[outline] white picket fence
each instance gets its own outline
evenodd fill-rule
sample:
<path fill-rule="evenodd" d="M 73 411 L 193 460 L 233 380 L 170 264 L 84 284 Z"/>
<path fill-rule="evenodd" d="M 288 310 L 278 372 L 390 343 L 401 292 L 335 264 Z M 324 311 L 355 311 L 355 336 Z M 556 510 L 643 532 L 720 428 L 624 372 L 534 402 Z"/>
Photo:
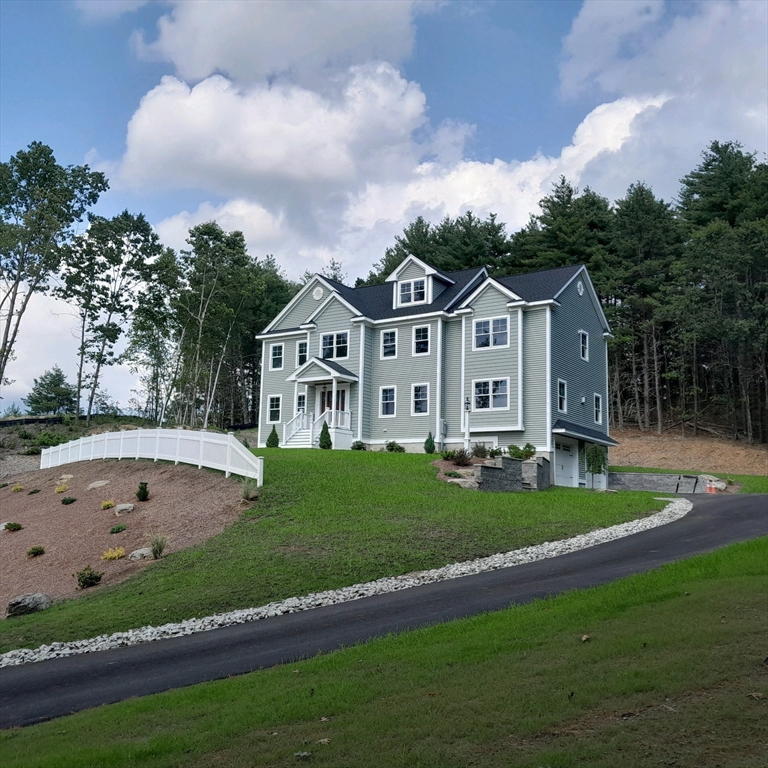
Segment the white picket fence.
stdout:
<path fill-rule="evenodd" d="M 42 449 L 40 469 L 44 469 L 74 462 L 98 459 L 147 459 L 172 461 L 176 464 L 183 463 L 225 471 L 227 477 L 234 474 L 257 479 L 257 486 L 263 485 L 263 457 L 256 457 L 238 441 L 232 433 L 226 434 L 170 429 L 139 429 L 105 433 L 85 437 L 54 447 Z"/>

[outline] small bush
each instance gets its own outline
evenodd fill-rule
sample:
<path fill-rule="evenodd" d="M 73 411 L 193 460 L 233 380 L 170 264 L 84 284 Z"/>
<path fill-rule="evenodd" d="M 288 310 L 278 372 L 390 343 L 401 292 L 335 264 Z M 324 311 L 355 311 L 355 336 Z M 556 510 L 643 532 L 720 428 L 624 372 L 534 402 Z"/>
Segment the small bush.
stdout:
<path fill-rule="evenodd" d="M 34 495 L 40 492 L 40 489 L 33 489 L 28 492 L 28 495 Z"/>
<path fill-rule="evenodd" d="M 104 574 L 105 573 L 96 571 L 88 564 L 84 569 L 76 573 L 79 589 L 85 589 L 98 584 L 101 580 Z"/>
<path fill-rule="evenodd" d="M 388 441 L 385 445 L 385 450 L 388 452 L 397 453 L 401 453 L 405 452 L 405 448 L 394 440 L 392 441 Z"/>
<path fill-rule="evenodd" d="M 241 495 L 243 500 L 247 502 L 252 501 L 258 498 L 259 494 L 257 482 L 254 478 L 246 478 L 241 481 Z"/>
<path fill-rule="evenodd" d="M 431 431 L 430 431 L 427 438 L 424 443 L 424 449 L 425 453 L 430 454 L 435 454 L 435 443 Z"/>
<path fill-rule="evenodd" d="M 246 449 L 250 450 L 250 446 L 248 441 L 247 438 L 243 438 L 243 445 Z"/>
<path fill-rule="evenodd" d="M 266 448 L 275 448 L 279 447 L 279 438 L 276 429 L 275 425 L 273 425 L 272 430 L 269 435 L 266 442 Z M 326 429 L 327 429 L 327 425 L 324 425 Z"/>
<path fill-rule="evenodd" d="M 28 455 L 26 456 L 36 455 L 40 455 L 42 451 L 41 447 L 37 446 L 30 446 L 23 450 L 21 455 Z"/>
<path fill-rule="evenodd" d="M 491 458 L 496 458 L 502 455 L 503 453 L 503 449 L 501 448 L 495 447 L 488 450 L 488 456 Z"/>
<path fill-rule="evenodd" d="M 56 434 L 45 430 L 40 432 L 35 440 L 35 445 L 41 448 L 46 448 L 59 445 L 69 441 L 69 437 L 65 435 Z"/>
<path fill-rule="evenodd" d="M 21 428 L 18 432 L 18 437 L 22 440 L 30 440 L 34 438 L 34 433 L 30 431 L 25 428 Z"/>
<path fill-rule="evenodd" d="M 471 463 L 471 456 L 469 452 L 462 448 L 455 451 L 455 454 L 452 460 L 455 465 L 460 466 L 469 466 Z"/>
<path fill-rule="evenodd" d="M 456 450 L 443 450 L 441 453 L 442 460 L 451 461 L 455 458 L 456 454 Z"/>
<path fill-rule="evenodd" d="M 150 547 L 152 551 L 153 558 L 157 560 L 161 558 L 168 543 L 167 537 L 161 536 L 153 536 L 150 540 Z"/>
<path fill-rule="evenodd" d="M 55 493 L 63 493 L 69 490 L 69 486 L 65 483 L 63 483 L 55 487 Z"/>
<path fill-rule="evenodd" d="M 459 478 L 464 477 L 459 472 L 451 470 L 444 473 L 446 477 L 455 478 Z"/>
<path fill-rule="evenodd" d="M 10 484 L 6 482 L 0 484 L 0 489 L 7 487 Z"/>
<path fill-rule="evenodd" d="M 27 550 L 26 554 L 28 558 L 32 558 L 43 555 L 45 552 L 44 547 L 40 546 L 34 546 Z"/>
<path fill-rule="evenodd" d="M 329 430 L 327 422 L 324 422 L 321 431 L 319 439 L 319 448 L 327 450 L 332 449 L 332 441 Z"/>
<path fill-rule="evenodd" d="M 65 505 L 69 505 L 73 503 L 77 500 L 75 497 L 65 497 L 61 499 L 61 503 Z"/>
<path fill-rule="evenodd" d="M 115 548 L 111 548 L 105 551 L 101 556 L 101 560 L 108 561 L 112 561 L 120 559 L 124 557 L 126 553 L 124 547 L 117 547 Z"/>
<path fill-rule="evenodd" d="M 108 499 L 110 500 L 105 500 L 101 502 L 101 509 L 103 510 L 107 510 L 112 508 L 116 505 L 113 499 Z"/>
<path fill-rule="evenodd" d="M 472 457 L 484 459 L 488 458 L 488 448 L 484 445 L 480 444 L 476 444 L 472 449 L 471 453 Z"/>
<path fill-rule="evenodd" d="M 364 442 L 359 440 L 355 440 L 351 446 L 351 450 L 360 451 L 365 451 L 367 450 L 366 446 Z"/>
<path fill-rule="evenodd" d="M 533 457 L 536 452 L 536 447 L 529 443 L 525 443 L 527 444 L 522 448 L 512 445 L 508 447 L 508 455 L 512 458 L 523 460 L 527 460 Z"/>
<path fill-rule="evenodd" d="M 139 488 L 136 493 L 137 500 L 140 502 L 144 502 L 149 499 L 148 482 L 144 481 L 139 481 Z"/>
<path fill-rule="evenodd" d="M 14 492 L 14 493 L 23 491 L 24 489 L 23 485 L 19 484 L 17 484 L 12 487 L 12 492 Z"/>
<path fill-rule="evenodd" d="M 22 523 L 14 522 L 8 522 L 5 526 L 5 530 L 12 532 L 18 531 L 23 529 Z"/>
<path fill-rule="evenodd" d="M 112 527 L 109 531 L 110 534 L 116 534 L 125 531 L 128 527 L 124 524 L 120 524 Z"/>

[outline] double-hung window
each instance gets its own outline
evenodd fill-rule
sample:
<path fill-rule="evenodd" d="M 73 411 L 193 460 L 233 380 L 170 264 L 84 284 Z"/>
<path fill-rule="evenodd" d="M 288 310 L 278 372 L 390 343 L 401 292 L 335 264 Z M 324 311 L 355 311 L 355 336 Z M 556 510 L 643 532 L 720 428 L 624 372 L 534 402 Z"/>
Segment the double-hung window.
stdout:
<path fill-rule="evenodd" d="M 413 387 L 413 415 L 428 414 L 429 412 L 429 384 L 415 384 Z"/>
<path fill-rule="evenodd" d="M 297 367 L 302 365 L 307 362 L 308 354 L 308 343 L 305 341 L 301 341 L 297 343 Z"/>
<path fill-rule="evenodd" d="M 348 332 L 341 332 L 339 333 L 322 335 L 321 351 L 322 359 L 342 359 L 348 357 Z"/>
<path fill-rule="evenodd" d="M 272 344 L 270 350 L 270 370 L 282 370 L 283 366 L 283 352 L 284 348 L 283 344 Z"/>
<path fill-rule="evenodd" d="M 380 390 L 380 417 L 394 417 L 396 414 L 396 387 L 382 387 Z"/>
<path fill-rule="evenodd" d="M 400 290 L 400 304 L 423 303 L 426 298 L 426 284 L 424 279 L 402 282 L 399 284 Z"/>
<path fill-rule="evenodd" d="M 583 331 L 579 331 L 580 347 L 580 355 L 582 360 L 587 361 L 589 360 L 589 337 L 587 332 Z"/>
<path fill-rule="evenodd" d="M 281 395 L 274 396 L 269 396 L 268 423 L 279 423 L 281 414 Z"/>
<path fill-rule="evenodd" d="M 474 321 L 474 349 L 485 349 L 495 347 L 505 347 L 509 346 L 509 322 L 507 317 L 478 320 Z"/>
<path fill-rule="evenodd" d="M 306 394 L 297 394 L 297 405 L 296 409 L 297 413 L 306 411 Z"/>
<path fill-rule="evenodd" d="M 381 336 L 381 359 L 388 358 L 397 358 L 397 330 L 391 330 L 389 331 L 382 331 Z"/>
<path fill-rule="evenodd" d="M 594 420 L 596 424 L 602 424 L 602 399 L 601 395 L 594 393 Z"/>
<path fill-rule="evenodd" d="M 429 354 L 429 326 L 424 326 L 422 327 L 415 327 L 413 330 L 413 355 L 424 355 Z"/>
<path fill-rule="evenodd" d="M 567 413 L 567 385 L 566 381 L 558 379 L 558 411 L 563 413 Z"/>
<path fill-rule="evenodd" d="M 485 410 L 491 410 L 508 409 L 509 405 L 509 379 L 474 381 L 474 410 L 478 411 Z"/>

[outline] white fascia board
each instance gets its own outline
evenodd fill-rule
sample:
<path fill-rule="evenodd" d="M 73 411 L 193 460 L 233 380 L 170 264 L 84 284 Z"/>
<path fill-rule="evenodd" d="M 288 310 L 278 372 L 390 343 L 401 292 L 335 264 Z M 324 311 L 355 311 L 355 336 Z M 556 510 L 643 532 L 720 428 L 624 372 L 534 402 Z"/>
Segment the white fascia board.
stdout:
<path fill-rule="evenodd" d="M 320 275 L 316 274 L 307 283 L 293 298 L 264 330 L 264 334 L 274 329 L 282 319 L 303 296 L 309 292 L 310 288 L 318 282 L 325 286 L 329 291 L 334 292 L 335 288 L 326 281 Z"/>
<path fill-rule="evenodd" d="M 473 290 L 473 286 L 480 280 L 484 280 L 488 278 L 487 270 L 484 266 L 476 276 L 471 279 L 467 284 L 454 298 L 446 307 L 446 311 L 452 306 L 457 304 L 461 299 L 465 295 L 470 291 Z"/>
<path fill-rule="evenodd" d="M 385 282 L 394 282 L 399 279 L 399 275 L 409 264 L 414 264 L 423 269 L 424 269 L 425 275 L 431 275 L 440 274 L 437 270 L 419 259 L 413 255 L 409 255 L 385 280 Z M 450 282 L 454 282 L 447 278 L 442 278 Z"/>
<path fill-rule="evenodd" d="M 486 290 L 491 286 L 508 297 L 512 301 L 521 301 L 523 299 L 492 278 L 488 277 L 469 297 L 462 302 L 459 309 L 464 309 L 473 302 Z"/>
<path fill-rule="evenodd" d="M 586 280 L 586 285 L 593 303 L 596 308 L 604 329 L 610 333 L 610 327 L 599 300 L 585 265 L 582 265 L 580 270 L 570 279 L 566 283 L 553 298 L 557 299 L 576 278 L 583 274 Z"/>
<path fill-rule="evenodd" d="M 278 339 L 302 335 L 305 335 L 306 330 L 299 329 L 299 330 L 288 331 L 282 332 L 264 333 L 256 335 L 254 339 L 263 341 L 273 339 Z"/>
<path fill-rule="evenodd" d="M 426 319 L 441 317 L 446 318 L 451 316 L 442 310 L 428 313 L 410 315 L 390 318 L 385 318 L 377 320 L 370 320 L 366 318 L 357 318 L 358 322 L 366 320 L 373 325 L 383 325 L 398 324 L 416 322 L 420 322 Z"/>
<path fill-rule="evenodd" d="M 316 317 L 320 315 L 333 300 L 338 301 L 356 316 L 360 314 L 358 309 L 350 304 L 344 299 L 334 290 L 322 304 L 307 319 L 306 323 L 314 323 Z"/>
<path fill-rule="evenodd" d="M 526 302 L 526 309 L 530 308 L 532 309 L 539 308 L 545 306 L 552 306 L 559 307 L 562 305 L 554 299 L 548 299 L 546 300 L 541 300 L 533 302 Z"/>

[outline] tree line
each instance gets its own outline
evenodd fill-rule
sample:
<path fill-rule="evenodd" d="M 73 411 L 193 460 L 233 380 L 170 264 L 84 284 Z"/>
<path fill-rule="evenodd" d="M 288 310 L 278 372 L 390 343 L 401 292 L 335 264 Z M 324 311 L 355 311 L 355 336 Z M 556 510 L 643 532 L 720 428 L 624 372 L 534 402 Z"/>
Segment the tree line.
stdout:
<path fill-rule="evenodd" d="M 644 183 L 631 184 L 624 197 L 613 203 L 589 188 L 580 191 L 563 177 L 540 202 L 540 210 L 520 231 L 510 234 L 494 214 L 482 220 L 470 212 L 432 224 L 419 217 L 407 227 L 359 285 L 379 284 L 410 254 L 447 271 L 485 266 L 496 276 L 586 263 L 614 333 L 609 345 L 610 422 L 619 428 L 635 423 L 641 430 L 713 431 L 753 442 L 768 442 L 768 167 L 736 142 L 712 142 L 698 166 L 683 178 L 676 202 L 664 202 Z M 225 232 L 214 221 L 191 228 L 185 249 L 177 253 L 163 246 L 143 215 L 124 212 L 110 219 L 87 213 L 108 186 L 105 176 L 84 166 L 61 167 L 47 146 L 36 142 L 0 166 L 0 382 L 2 386 L 24 312 L 33 292 L 48 292 L 70 303 L 78 319 L 77 375 L 67 409 L 87 416 L 110 405 L 100 387 L 104 369 L 120 360 L 139 374 L 140 386 L 131 408 L 152 422 L 203 427 L 257 422 L 262 344 L 254 339 L 301 287 L 287 278 L 274 258 L 249 256 L 242 232 Z M 333 261 L 324 273 L 343 281 L 342 265 Z M 74 229 L 88 218 L 83 232 Z"/>

